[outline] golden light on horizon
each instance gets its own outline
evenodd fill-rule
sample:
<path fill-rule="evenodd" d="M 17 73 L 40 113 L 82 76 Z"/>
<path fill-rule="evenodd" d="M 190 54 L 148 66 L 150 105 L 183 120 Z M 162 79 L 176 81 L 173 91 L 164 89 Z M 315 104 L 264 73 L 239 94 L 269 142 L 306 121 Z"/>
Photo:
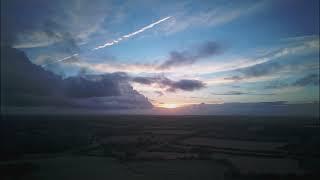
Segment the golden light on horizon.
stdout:
<path fill-rule="evenodd" d="M 177 108 L 178 107 L 177 104 L 169 103 L 171 104 L 162 104 L 160 107 L 171 109 Z"/>

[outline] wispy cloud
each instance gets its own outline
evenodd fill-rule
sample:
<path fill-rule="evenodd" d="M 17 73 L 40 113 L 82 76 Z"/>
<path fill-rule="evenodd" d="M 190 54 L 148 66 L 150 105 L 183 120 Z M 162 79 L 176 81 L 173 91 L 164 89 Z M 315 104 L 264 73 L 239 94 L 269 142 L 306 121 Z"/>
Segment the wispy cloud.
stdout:
<path fill-rule="evenodd" d="M 121 71 L 133 74 L 148 73 L 152 74 L 165 73 L 169 74 L 192 75 L 201 75 L 213 73 L 236 71 L 243 71 L 251 67 L 256 68 L 263 66 L 263 64 L 273 60 L 280 61 L 284 57 L 295 55 L 299 55 L 311 52 L 313 53 L 319 51 L 319 38 L 301 42 L 295 46 L 289 45 L 284 48 L 280 48 L 271 52 L 255 57 L 239 57 L 223 60 L 225 61 L 214 61 L 197 63 L 190 66 L 174 66 L 174 68 L 158 68 L 167 62 L 167 61 L 172 59 L 169 53 L 169 57 L 159 64 L 153 63 L 138 64 L 138 63 L 133 64 L 131 63 L 95 63 L 95 64 L 84 61 L 80 62 L 75 62 L 65 66 L 87 67 L 93 71 L 101 73 L 110 72 L 114 72 Z M 192 62 L 193 61 L 186 61 L 191 59 L 190 58 L 186 59 L 186 57 L 191 57 L 182 54 L 184 58 L 176 58 L 174 59 L 185 60 L 180 64 Z M 225 77 L 227 81 L 234 82 L 230 80 L 241 80 L 242 78 L 232 75 L 235 77 Z M 276 68 L 272 66 L 274 69 Z M 288 67 L 287 65 L 285 69 Z M 262 64 L 259 66 L 257 65 Z"/>
<path fill-rule="evenodd" d="M 192 64 L 202 58 L 206 58 L 215 55 L 220 54 L 222 51 L 221 45 L 218 43 L 211 41 L 209 41 L 199 45 L 191 50 L 183 51 L 174 51 L 170 52 L 170 54 L 169 58 L 162 63 L 158 68 L 161 69 L 169 69 L 174 67 L 175 68 L 179 66 L 183 66 Z"/>
<path fill-rule="evenodd" d="M 265 6 L 267 3 L 264 1 L 260 1 L 255 3 L 242 5 L 241 7 L 237 7 L 228 5 L 223 5 L 225 6 L 218 5 L 211 9 L 207 11 L 202 11 L 198 13 L 192 13 L 184 9 L 176 13 L 172 19 L 167 23 L 160 28 L 168 34 L 179 32 L 185 30 L 189 28 L 197 27 L 206 26 L 212 27 L 222 25 L 235 20 L 247 14 L 249 14 L 258 10 Z"/>
<path fill-rule="evenodd" d="M 319 84 L 319 74 L 308 74 L 304 76 L 299 78 L 292 82 L 288 83 L 289 82 L 278 81 L 274 81 L 272 82 L 268 85 L 263 88 L 270 89 L 281 89 L 289 87 L 296 87 L 313 86 L 318 86 Z"/>
<path fill-rule="evenodd" d="M 133 82 L 145 85 L 149 85 L 156 84 L 160 87 L 166 89 L 166 91 L 171 92 L 175 92 L 176 90 L 191 91 L 198 90 L 203 88 L 206 86 L 203 82 L 198 80 L 184 79 L 178 81 L 174 81 L 169 79 L 165 77 L 136 77 L 132 79 L 132 83 Z"/>
<path fill-rule="evenodd" d="M 107 42 L 104 44 L 96 47 L 92 50 L 96 50 L 102 48 L 103 48 L 114 45 L 124 40 L 137 35 L 149 29 L 150 29 L 156 25 L 171 18 L 171 16 L 167 16 L 169 17 L 166 17 L 157 21 L 142 28 L 134 32 L 124 35 L 121 37 L 115 40 L 109 41 L 111 42 Z"/>
<path fill-rule="evenodd" d="M 217 93 L 211 93 L 214 95 L 228 95 L 226 96 L 233 95 L 259 95 L 257 96 L 264 95 L 275 95 L 272 93 L 255 93 L 251 92 L 235 91 L 227 91 L 229 92 Z"/>

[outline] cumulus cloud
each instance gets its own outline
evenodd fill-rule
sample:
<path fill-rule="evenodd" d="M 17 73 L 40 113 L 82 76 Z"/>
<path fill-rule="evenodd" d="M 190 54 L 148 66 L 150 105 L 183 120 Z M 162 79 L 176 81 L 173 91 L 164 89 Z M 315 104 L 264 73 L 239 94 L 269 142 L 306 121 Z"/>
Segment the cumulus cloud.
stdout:
<path fill-rule="evenodd" d="M 1 52 L 1 93 L 1 107 L 21 106 L 25 106 L 29 107 L 34 106 L 74 107 L 97 108 L 130 108 L 137 107 L 150 108 L 152 106 L 148 99 L 133 89 L 128 82 L 128 76 L 124 73 L 115 73 L 99 75 L 91 75 L 83 74 L 79 76 L 63 79 L 52 73 L 44 70 L 39 66 L 32 64 L 25 55 L 24 53 L 15 49 L 7 47 L 2 47 Z"/>
<path fill-rule="evenodd" d="M 174 51 L 170 52 L 169 58 L 162 63 L 158 68 L 161 69 L 167 69 L 173 67 L 182 66 L 192 64 L 196 61 L 202 58 L 204 58 L 219 54 L 223 51 L 221 45 L 216 42 L 212 41 L 208 41 L 204 43 L 199 45 L 191 50 L 185 51 Z"/>

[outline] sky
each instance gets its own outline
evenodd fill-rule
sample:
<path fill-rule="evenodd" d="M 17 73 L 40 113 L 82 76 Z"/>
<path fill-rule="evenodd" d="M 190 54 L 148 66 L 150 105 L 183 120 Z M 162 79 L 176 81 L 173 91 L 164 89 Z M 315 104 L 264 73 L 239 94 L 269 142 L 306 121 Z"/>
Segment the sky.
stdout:
<path fill-rule="evenodd" d="M 127 82 L 117 86 L 125 97 L 113 101 L 127 101 L 133 94 L 143 99 L 144 105 L 149 106 L 148 101 L 152 106 L 170 108 L 203 103 L 208 104 L 277 102 L 298 103 L 319 102 L 319 0 L 303 1 L 299 0 L 229 1 L 216 0 L 202 1 L 166 1 L 162 0 L 120 1 L 94 0 L 64 0 L 48 1 L 33 0 L 23 1 L 13 0 L 11 1 L 1 1 L 1 45 L 9 46 L 23 52 L 31 62 L 47 72 L 52 72 L 73 88 L 70 97 L 76 98 L 80 85 L 73 86 L 74 79 L 81 77 L 86 81 L 91 92 L 98 92 L 99 96 L 89 96 L 100 102 L 96 97 L 107 97 L 103 103 L 110 102 L 110 94 L 101 92 L 98 90 L 98 79 L 107 78 L 108 83 L 103 85 L 103 91 L 109 92 L 113 85 L 108 84 L 120 79 Z M 51 89 L 60 89 L 59 85 Z"/>

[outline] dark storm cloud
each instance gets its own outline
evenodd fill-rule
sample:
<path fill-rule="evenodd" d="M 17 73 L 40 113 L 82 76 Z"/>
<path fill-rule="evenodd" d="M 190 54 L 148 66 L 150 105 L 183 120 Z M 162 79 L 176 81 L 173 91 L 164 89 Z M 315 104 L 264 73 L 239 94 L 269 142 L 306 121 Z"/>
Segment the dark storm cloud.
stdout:
<path fill-rule="evenodd" d="M 132 88 L 128 82 L 128 76 L 123 72 L 99 75 L 89 75 L 83 74 L 79 76 L 63 79 L 56 75 L 43 69 L 39 66 L 32 64 L 23 52 L 9 47 L 1 47 L 1 106 L 7 107 L 8 106 L 47 106 L 66 107 L 105 108 L 126 108 L 141 107 L 148 108 L 153 106 L 151 104 L 147 99 Z"/>
<path fill-rule="evenodd" d="M 103 79 L 97 82 L 96 81 L 92 81 L 82 77 L 72 77 L 64 80 L 65 88 L 65 94 L 69 97 L 79 98 L 90 97 L 95 97 L 112 96 L 116 96 L 120 95 L 120 92 L 117 86 L 117 82 L 111 81 L 107 79 Z"/>
<path fill-rule="evenodd" d="M 219 54 L 222 52 L 222 48 L 220 44 L 217 43 L 212 41 L 208 41 L 190 50 L 186 51 L 174 51 L 170 52 L 169 58 L 162 63 L 158 68 L 161 69 L 166 69 L 174 67 L 192 64 L 202 58 L 204 58 Z"/>
<path fill-rule="evenodd" d="M 129 77 L 126 73 L 120 72 L 117 72 L 113 73 L 97 75 L 83 74 L 79 76 L 71 77 L 64 79 L 64 93 L 69 97 L 81 98 L 92 97 L 118 96 L 121 95 L 121 90 L 119 86 L 119 83 L 128 83 Z"/>
<path fill-rule="evenodd" d="M 164 88 L 168 91 L 173 92 L 177 90 L 190 91 L 192 91 L 204 88 L 205 86 L 205 85 L 202 81 L 196 80 L 183 79 L 178 81 L 174 81 L 165 77 L 136 77 L 131 79 L 133 80 L 131 81 L 138 83 L 147 85 L 156 84 L 163 88 Z"/>
<path fill-rule="evenodd" d="M 8 93 L 14 93 L 19 92 L 28 94 L 41 95 L 46 95 L 57 94 L 59 89 L 61 88 L 61 78 L 57 76 L 50 72 L 45 71 L 39 66 L 37 66 L 31 63 L 23 52 L 12 48 L 6 47 L 1 47 L 1 82 L 3 83 L 1 87 L 8 91 Z"/>

